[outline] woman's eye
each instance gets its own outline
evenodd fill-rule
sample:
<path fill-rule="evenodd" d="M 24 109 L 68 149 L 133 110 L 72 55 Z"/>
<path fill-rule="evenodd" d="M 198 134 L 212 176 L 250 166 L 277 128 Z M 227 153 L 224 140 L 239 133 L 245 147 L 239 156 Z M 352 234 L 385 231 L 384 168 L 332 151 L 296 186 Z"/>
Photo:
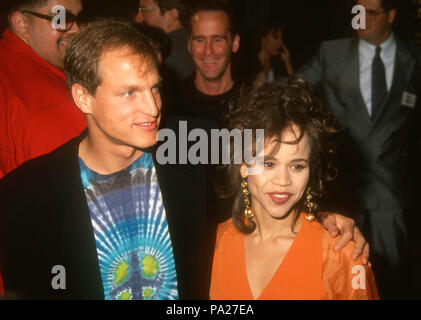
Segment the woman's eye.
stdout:
<path fill-rule="evenodd" d="M 264 166 L 267 167 L 273 167 L 274 163 L 272 162 L 264 162 Z"/>
<path fill-rule="evenodd" d="M 296 170 L 302 170 L 306 168 L 305 166 L 301 165 L 293 165 L 292 168 Z"/>

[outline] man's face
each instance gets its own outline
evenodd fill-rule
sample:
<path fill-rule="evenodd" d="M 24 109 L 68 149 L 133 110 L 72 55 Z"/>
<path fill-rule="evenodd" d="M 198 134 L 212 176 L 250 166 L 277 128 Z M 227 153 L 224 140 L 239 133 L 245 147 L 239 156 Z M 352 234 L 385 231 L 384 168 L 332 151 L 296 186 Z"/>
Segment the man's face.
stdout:
<path fill-rule="evenodd" d="M 195 64 L 198 71 L 202 77 L 209 81 L 218 81 L 228 72 L 230 72 L 231 60 L 231 55 L 239 50 L 239 37 L 236 35 L 233 39 L 229 29 L 229 18 L 225 12 L 221 11 L 200 11 L 192 17 L 191 26 L 191 33 L 189 41 L 189 50 L 192 55 Z"/>
<path fill-rule="evenodd" d="M 95 136 L 108 144 L 139 149 L 144 149 L 153 146 L 157 140 L 157 135 L 160 119 L 161 99 L 159 89 L 161 80 L 156 67 L 151 67 L 145 58 L 133 53 L 127 48 L 122 48 L 105 52 L 100 59 L 98 71 L 101 82 L 97 89 L 95 96 L 91 96 L 88 121 L 90 132 L 96 132 Z"/>
<path fill-rule="evenodd" d="M 28 22 L 28 26 L 25 38 L 33 50 L 43 59 L 58 68 L 63 69 L 64 60 L 66 47 L 73 37 L 79 30 L 77 23 L 74 23 L 71 29 L 66 32 L 62 32 L 58 31 L 53 27 L 51 22 L 29 14 L 24 14 Z M 52 8 L 56 5 L 60 5 L 64 7 L 67 12 L 77 15 L 82 9 L 81 0 L 49 0 L 45 6 L 32 10 L 36 12 L 54 17 L 56 14 L 52 13 Z"/>
<path fill-rule="evenodd" d="M 375 45 L 379 45 L 386 40 L 389 36 L 392 30 L 392 25 L 394 21 L 396 14 L 396 10 L 385 11 L 385 10 L 382 6 L 382 0 L 359 0 L 357 4 L 365 7 L 366 11 L 366 29 L 359 29 L 358 34 L 360 38 L 369 42 Z"/>
<path fill-rule="evenodd" d="M 160 9 L 154 0 L 139 0 L 139 7 L 144 10 L 139 12 L 135 20 L 135 21 L 139 23 L 144 23 L 151 26 L 159 28 L 165 31 L 165 27 L 167 22 L 165 16 L 161 13 Z"/>

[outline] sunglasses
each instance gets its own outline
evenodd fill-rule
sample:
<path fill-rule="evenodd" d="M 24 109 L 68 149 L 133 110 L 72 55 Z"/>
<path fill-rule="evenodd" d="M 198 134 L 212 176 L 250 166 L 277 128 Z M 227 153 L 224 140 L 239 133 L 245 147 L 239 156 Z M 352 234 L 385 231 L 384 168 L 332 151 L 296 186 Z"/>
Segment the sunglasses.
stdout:
<path fill-rule="evenodd" d="M 66 12 L 65 17 L 65 27 L 63 28 L 60 23 L 54 25 L 54 27 L 57 31 L 62 32 L 66 32 L 70 30 L 73 26 L 74 23 L 76 22 L 79 27 L 78 17 L 72 14 L 73 13 Z M 24 10 L 20 12 L 23 14 L 27 13 L 39 18 L 52 22 L 53 20 L 56 16 L 52 16 L 26 10 Z"/>

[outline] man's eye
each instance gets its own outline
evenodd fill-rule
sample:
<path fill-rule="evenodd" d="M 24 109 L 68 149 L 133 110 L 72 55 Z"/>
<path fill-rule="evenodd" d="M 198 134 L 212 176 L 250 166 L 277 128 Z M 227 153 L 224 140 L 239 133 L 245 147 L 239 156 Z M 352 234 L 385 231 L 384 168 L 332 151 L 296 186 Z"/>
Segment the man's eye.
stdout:
<path fill-rule="evenodd" d="M 274 163 L 272 162 L 267 162 L 269 161 L 265 162 L 264 161 L 264 166 L 267 167 L 273 167 L 274 165 Z"/>
<path fill-rule="evenodd" d="M 153 87 L 152 88 L 152 93 L 156 94 L 160 92 L 161 88 L 160 86 L 155 86 Z"/>
<path fill-rule="evenodd" d="M 131 97 L 133 95 L 134 91 L 133 90 L 129 90 L 131 91 L 128 91 L 124 93 L 123 94 L 124 97 Z"/>

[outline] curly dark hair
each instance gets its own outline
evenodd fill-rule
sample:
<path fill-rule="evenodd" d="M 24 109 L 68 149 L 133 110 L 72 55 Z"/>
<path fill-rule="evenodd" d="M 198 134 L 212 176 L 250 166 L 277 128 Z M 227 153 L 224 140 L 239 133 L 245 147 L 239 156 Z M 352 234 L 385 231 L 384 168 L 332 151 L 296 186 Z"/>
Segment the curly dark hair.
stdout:
<path fill-rule="evenodd" d="M 334 156 L 337 142 L 336 135 L 340 128 L 338 122 L 331 112 L 326 102 L 313 87 L 304 80 L 299 78 L 291 78 L 286 84 L 278 83 L 266 84 L 254 90 L 249 86 L 243 86 L 233 95 L 229 109 L 223 120 L 223 127 L 229 130 L 241 129 L 243 140 L 245 129 L 264 129 L 265 141 L 275 138 L 279 142 L 272 152 L 274 154 L 278 151 L 281 143 L 298 144 L 305 135 L 307 135 L 311 150 L 310 159 L 310 175 L 308 184 L 311 188 L 311 194 L 314 200 L 313 214 L 319 219 L 319 207 L 316 201 L 321 198 L 324 192 L 325 183 L 335 178 L 337 172 L 333 165 Z M 234 197 L 232 212 L 233 222 L 239 231 L 248 234 L 254 231 L 256 226 L 252 220 L 244 219 L 244 197 L 241 186 L 242 178 L 240 174 L 240 165 L 233 163 L 234 151 L 233 141 L 231 141 L 231 159 L 230 164 L 219 167 L 221 180 L 215 182 L 219 195 L 224 198 Z M 295 216 L 291 227 L 294 228 L 300 212 L 305 212 L 305 194 L 291 209 L 289 214 L 294 211 Z M 299 128 L 299 134 L 295 141 L 282 142 L 282 137 L 285 130 L 292 130 L 293 125 Z M 255 156 L 255 145 L 252 150 Z"/>

